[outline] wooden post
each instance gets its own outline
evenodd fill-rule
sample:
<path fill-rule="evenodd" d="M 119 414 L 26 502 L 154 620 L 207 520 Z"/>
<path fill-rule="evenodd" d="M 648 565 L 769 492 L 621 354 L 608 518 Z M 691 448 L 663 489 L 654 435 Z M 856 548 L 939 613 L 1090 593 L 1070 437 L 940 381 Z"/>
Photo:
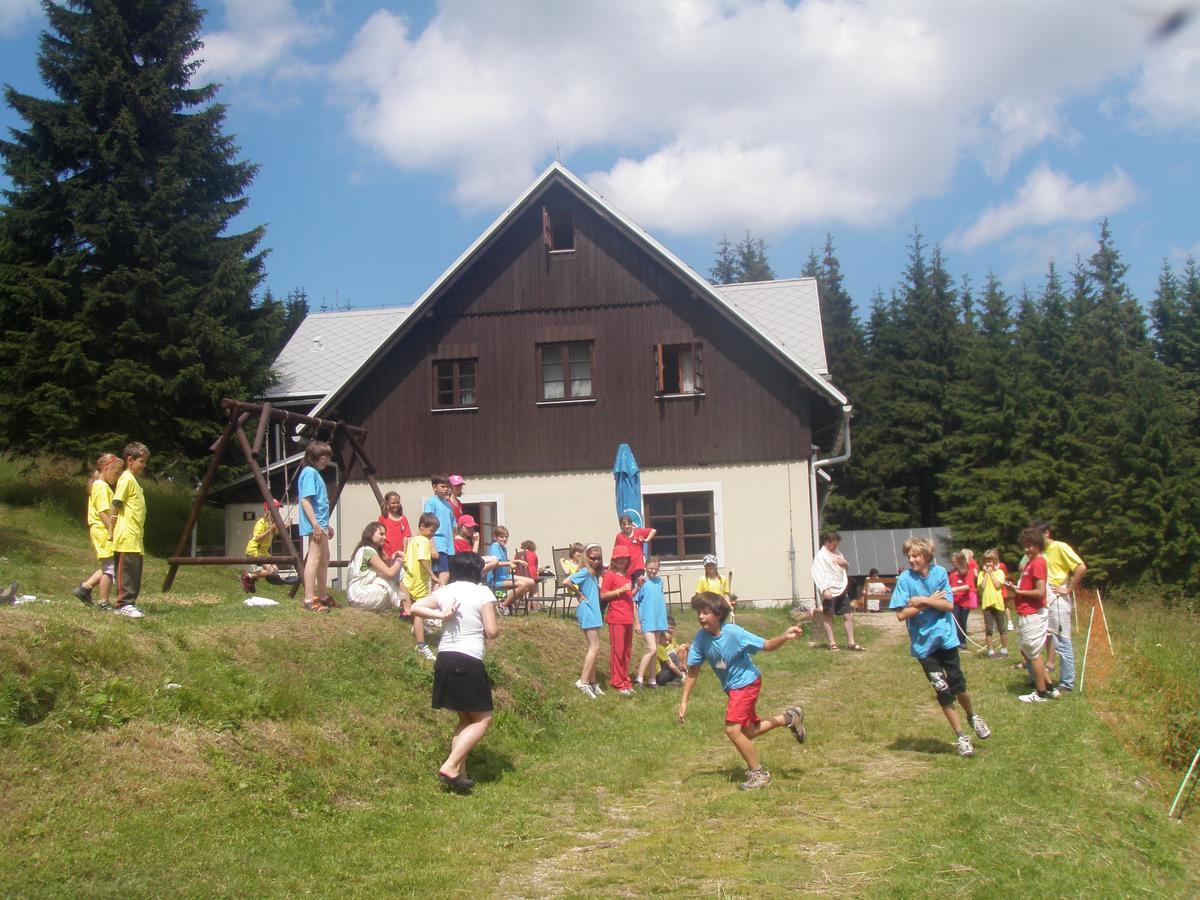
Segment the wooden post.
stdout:
<path fill-rule="evenodd" d="M 262 446 L 267 427 L 271 420 L 271 405 L 269 402 L 263 404 L 262 410 L 260 414 L 252 447 L 252 451 L 255 456 L 259 455 L 262 450 Z"/>
<path fill-rule="evenodd" d="M 345 435 L 352 449 L 362 461 L 366 478 L 382 510 L 384 503 L 384 498 L 375 478 L 375 470 L 353 432 L 343 426 L 342 431 Z"/>
<path fill-rule="evenodd" d="M 220 462 L 227 446 L 229 439 L 236 427 L 231 416 L 230 421 L 213 447 L 213 455 L 208 468 L 202 481 L 192 508 L 176 548 L 174 557 L 181 557 L 190 534 L 197 523 L 206 496 L 219 467 Z M 165 592 L 170 590 L 177 572 L 178 564 L 171 564 L 161 590 Z"/>

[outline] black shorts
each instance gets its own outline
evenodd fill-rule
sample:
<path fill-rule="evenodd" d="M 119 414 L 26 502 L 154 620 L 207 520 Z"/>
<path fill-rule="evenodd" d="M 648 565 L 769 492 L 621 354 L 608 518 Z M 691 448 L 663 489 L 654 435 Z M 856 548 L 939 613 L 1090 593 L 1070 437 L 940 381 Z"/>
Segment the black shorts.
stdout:
<path fill-rule="evenodd" d="M 959 648 L 939 649 L 918 660 L 935 691 L 939 704 L 944 707 L 952 705 L 958 694 L 967 692 L 966 682 L 960 665 Z"/>
<path fill-rule="evenodd" d="M 831 613 L 837 616 L 843 616 L 851 613 L 852 608 L 848 590 L 835 597 L 821 600 L 822 608 L 822 612 L 827 614 Z"/>
<path fill-rule="evenodd" d="M 435 663 L 432 697 L 432 709 L 448 709 L 460 712 L 480 712 L 493 710 L 493 700 L 490 682 L 486 673 L 483 661 L 467 654 L 451 651 L 438 653 Z"/>

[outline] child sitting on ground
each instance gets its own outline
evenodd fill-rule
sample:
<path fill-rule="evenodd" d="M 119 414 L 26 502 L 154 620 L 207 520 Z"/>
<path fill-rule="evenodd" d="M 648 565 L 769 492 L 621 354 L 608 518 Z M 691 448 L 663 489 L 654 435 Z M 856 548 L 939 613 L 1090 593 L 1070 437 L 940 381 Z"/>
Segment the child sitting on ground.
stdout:
<path fill-rule="evenodd" d="M 667 627 L 662 640 L 657 644 L 656 654 L 659 670 L 655 680 L 659 686 L 669 684 L 680 685 L 685 674 L 688 644 L 679 645 L 674 638 L 676 623 L 673 617 L 667 616 Z"/>
<path fill-rule="evenodd" d="M 981 740 L 990 737 L 990 728 L 974 712 L 959 658 L 960 642 L 952 612 L 953 606 L 946 569 L 934 563 L 934 544 L 927 538 L 909 538 L 902 546 L 911 567 L 899 575 L 890 602 L 890 608 L 897 610 L 897 618 L 906 623 L 910 638 L 911 654 L 918 661 L 935 692 L 937 701 L 956 736 L 956 746 L 960 757 L 974 756 L 973 744 L 964 731 L 957 711 L 954 707 L 956 699 L 963 708 L 969 724 Z"/>
<path fill-rule="evenodd" d="M 688 666 L 678 713 L 679 724 L 684 724 L 689 699 L 703 662 L 707 660 L 728 696 L 725 714 L 725 732 L 747 765 L 747 780 L 738 786 L 743 790 L 760 789 L 770 784 L 771 775 L 760 763 L 754 739 L 778 727 L 788 727 L 797 741 L 803 743 L 806 737 L 803 708 L 795 705 L 766 720 L 757 716 L 756 703 L 762 684 L 761 674 L 753 662 L 752 655 L 760 650 L 771 652 L 802 635 L 800 626 L 791 626 L 781 635 L 766 640 L 735 624 L 725 622 L 731 609 L 723 596 L 704 592 L 693 597 L 691 603 L 697 613 L 700 629 L 695 636 L 687 656 Z"/>
<path fill-rule="evenodd" d="M 358 609 L 379 612 L 403 608 L 402 596 L 396 586 L 396 582 L 404 563 L 399 557 L 386 562 L 385 552 L 387 530 L 384 524 L 374 520 L 364 528 L 361 539 L 353 553 L 348 569 L 347 605 Z"/>

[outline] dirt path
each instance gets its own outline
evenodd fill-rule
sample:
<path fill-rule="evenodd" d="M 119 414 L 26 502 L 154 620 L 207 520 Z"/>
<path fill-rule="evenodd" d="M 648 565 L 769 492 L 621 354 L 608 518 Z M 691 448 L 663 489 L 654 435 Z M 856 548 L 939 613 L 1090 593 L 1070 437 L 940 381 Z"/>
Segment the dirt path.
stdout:
<path fill-rule="evenodd" d="M 904 625 L 888 614 L 858 615 L 871 629 L 867 653 L 829 652 L 818 622 L 806 631 L 807 653 L 828 655 L 830 665 L 817 678 L 804 681 L 796 672 L 773 670 L 765 681 L 777 706 L 781 687 L 791 702 L 804 705 L 811 740 L 797 748 L 786 731 L 763 737 L 762 757 L 775 773 L 775 782 L 763 793 L 807 838 L 793 850 L 813 863 L 814 875 L 797 886 L 810 893 L 839 894 L 861 888 L 874 873 L 866 870 L 852 871 L 847 882 L 841 857 L 845 853 L 854 853 L 864 814 L 878 806 L 870 799 L 884 783 L 895 779 L 894 767 L 867 744 L 836 741 L 836 759 L 829 758 L 831 735 L 853 731 L 852 713 L 842 700 L 845 682 L 869 683 L 894 664 L 906 635 Z M 645 871 L 653 871 L 656 889 L 671 893 L 696 893 L 731 896 L 732 882 L 679 876 L 680 864 L 699 846 L 712 839 L 713 820 L 696 819 L 690 810 L 696 799 L 697 784 L 706 803 L 753 803 L 755 796 L 738 792 L 732 771 L 740 760 L 718 729 L 704 747 L 679 759 L 673 775 L 618 796 L 596 787 L 602 813 L 599 818 L 589 809 L 587 829 L 577 832 L 575 845 L 505 876 L 498 887 L 502 896 L 536 898 L 586 895 L 637 896 L 646 894 Z M 844 795 L 842 804 L 818 812 L 805 796 L 807 784 L 813 779 L 836 778 Z M 846 843 L 827 839 L 830 833 L 857 836 Z M 731 772 L 729 780 L 711 778 L 715 773 Z M 743 814 L 733 813 L 728 818 L 735 823 Z"/>

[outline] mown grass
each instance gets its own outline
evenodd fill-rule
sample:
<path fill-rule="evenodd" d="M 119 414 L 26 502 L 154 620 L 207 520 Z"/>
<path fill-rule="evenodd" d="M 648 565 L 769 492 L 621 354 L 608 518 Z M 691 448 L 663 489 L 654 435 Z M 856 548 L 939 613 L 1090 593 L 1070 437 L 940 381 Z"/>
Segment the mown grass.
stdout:
<path fill-rule="evenodd" d="M 0 894 L 7 896 L 206 896 L 315 894 L 552 896 L 832 894 L 840 896 L 1195 895 L 1199 887 L 1197 815 L 1172 824 L 1164 816 L 1173 790 L 1150 746 L 1123 746 L 1086 696 L 1034 708 L 1016 702 L 1023 678 L 1000 662 L 966 659 L 972 694 L 996 733 L 971 761 L 953 755 L 946 726 L 891 620 L 870 615 L 860 627 L 868 654 L 832 654 L 797 642 L 759 659 L 765 673 L 764 712 L 802 701 L 808 710 L 809 742 L 799 748 L 785 731 L 764 737 L 761 752 L 776 781 L 766 791 L 740 794 L 741 765 L 721 731 L 722 694 L 706 671 L 684 726 L 675 722 L 676 689 L 589 701 L 572 689 L 582 644 L 574 624 L 540 617 L 506 619 L 487 663 L 497 687 L 497 722 L 471 763 L 479 785 L 470 798 L 445 794 L 434 779 L 454 717 L 428 709 L 429 670 L 396 620 L 341 609 L 324 618 L 303 613 L 291 602 L 268 609 L 245 609 L 231 569 L 185 569 L 172 596 L 149 592 L 140 622 L 88 612 L 66 593 L 89 563 L 85 537 L 52 508 L 0 505 L 0 534 L 25 533 L 51 549 L 22 576 L 30 590 L 61 602 L 0 609 L 0 738 L 6 770 L 0 794 Z M 1154 633 L 1149 623 L 1128 627 L 1113 616 L 1119 652 L 1139 652 Z M 758 610 L 738 619 L 763 634 L 783 630 L 785 614 Z M 1119 728 L 1152 730 L 1131 704 Z M 1191 637 L 1176 628 L 1161 635 L 1172 648 Z M 161 559 L 150 559 L 147 585 L 163 574 Z"/>

